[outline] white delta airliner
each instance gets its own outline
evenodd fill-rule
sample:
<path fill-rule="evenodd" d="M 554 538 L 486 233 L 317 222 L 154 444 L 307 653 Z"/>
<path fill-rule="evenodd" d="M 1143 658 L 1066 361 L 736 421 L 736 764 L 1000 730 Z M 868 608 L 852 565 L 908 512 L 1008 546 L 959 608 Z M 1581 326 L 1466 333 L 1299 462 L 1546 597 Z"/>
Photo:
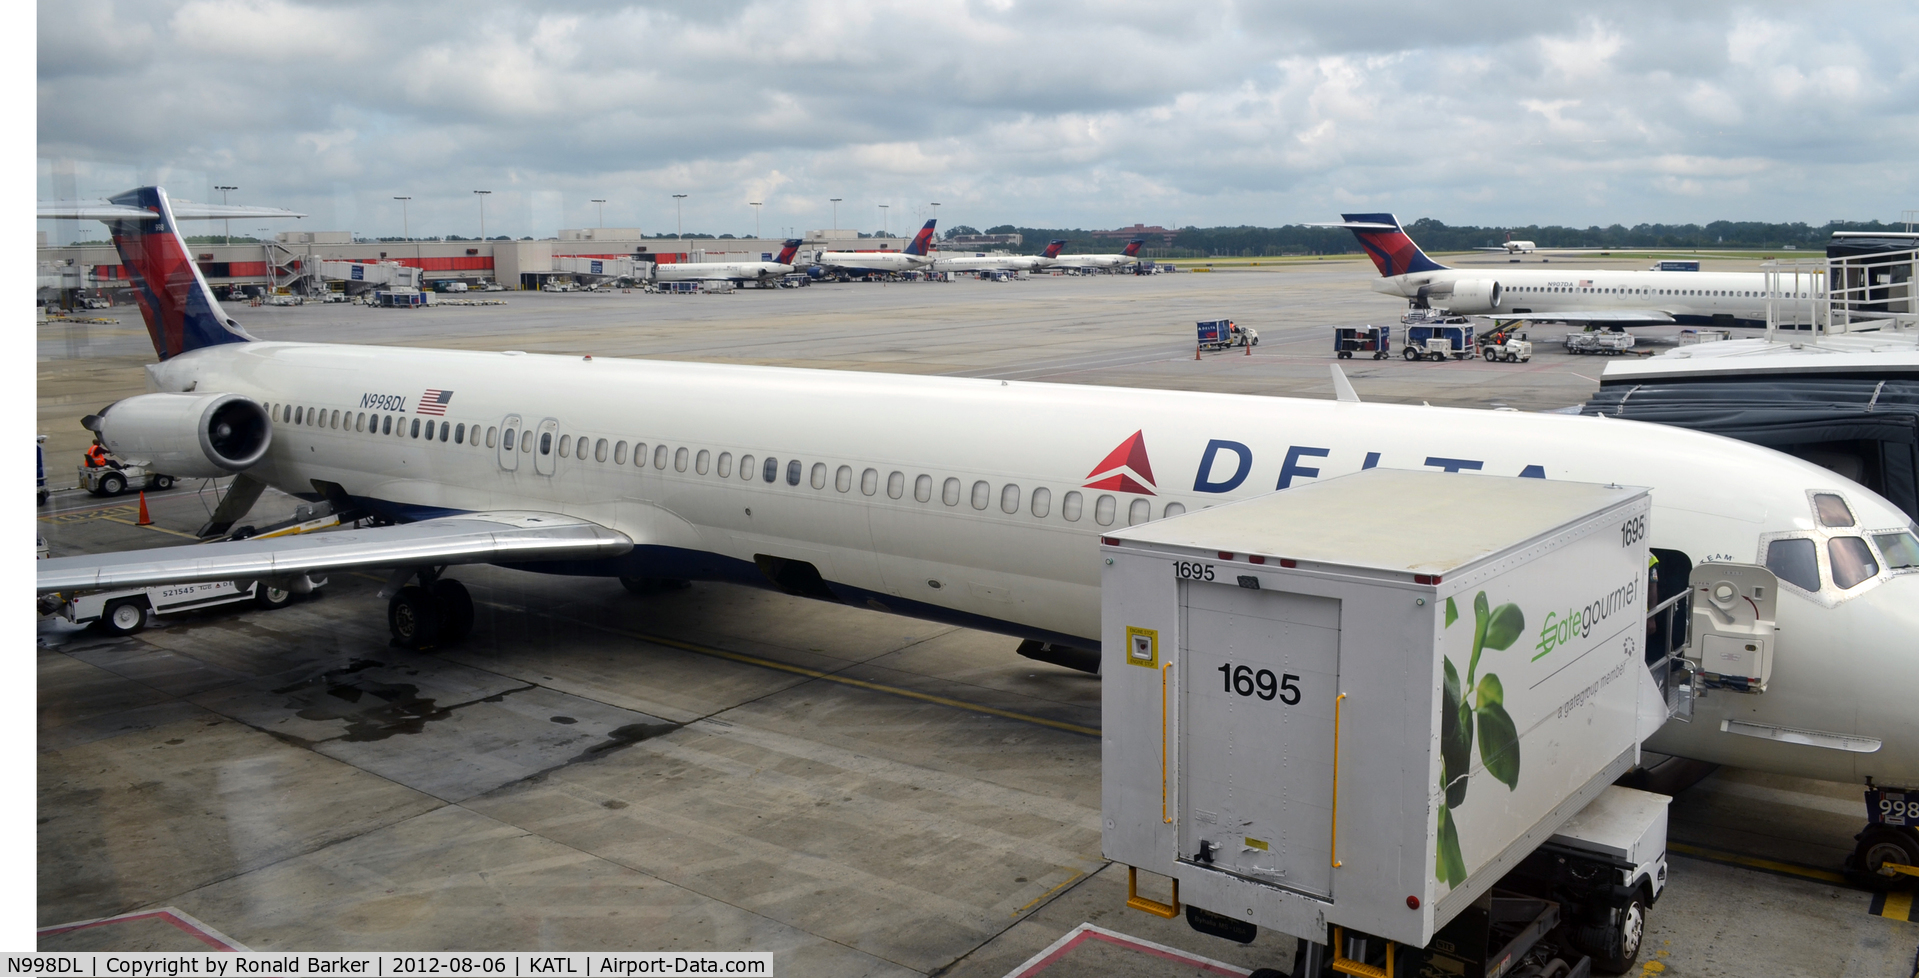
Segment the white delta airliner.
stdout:
<path fill-rule="evenodd" d="M 1051 242 L 1041 257 L 1044 263 L 1041 267 L 1050 268 L 1110 269 L 1139 263 L 1138 253 L 1144 242 L 1144 238 L 1135 238 L 1126 245 L 1121 254 L 1092 254 L 1066 255 L 1060 253 L 1066 241 L 1062 239 Z"/>
<path fill-rule="evenodd" d="M 934 260 L 931 249 L 936 220 L 929 219 L 906 247 L 901 252 L 881 251 L 821 251 L 814 261 L 818 266 L 829 271 L 860 274 L 871 273 L 894 273 L 929 269 Z"/>
<path fill-rule="evenodd" d="M 1463 269 L 1444 266 L 1429 258 L 1404 232 L 1394 214 L 1342 214 L 1342 222 L 1314 225 L 1351 229 L 1382 275 L 1371 284 L 1374 291 L 1406 298 L 1417 306 L 1438 308 L 1454 314 L 1484 316 L 1503 322 L 1542 321 L 1608 325 L 1659 324 L 1765 326 L 1769 299 L 1765 273 L 1542 269 Z M 1806 290 L 1772 297 L 1783 318 L 1796 314 L 1798 323 L 1808 321 L 1815 296 Z"/>
<path fill-rule="evenodd" d="M 194 265 L 161 189 L 149 187 L 60 215 L 108 221 L 160 358 L 147 369 L 150 393 L 122 399 L 88 420 L 112 452 L 185 477 L 236 476 L 214 522 L 232 524 L 267 485 L 377 524 L 366 528 L 40 560 L 41 592 L 212 580 L 282 580 L 324 570 L 388 569 L 390 625 L 397 640 L 416 647 L 455 638 L 471 624 L 471 601 L 445 570 L 469 562 L 612 580 L 693 579 L 751 585 L 1085 650 L 1100 649 L 1102 532 L 1376 466 L 1650 486 L 1653 540 L 1667 569 L 1732 561 L 1776 570 L 1777 650 L 1765 692 L 1711 691 L 1688 723 L 1668 722 L 1647 745 L 1663 753 L 1821 779 L 1919 787 L 1919 544 L 1911 519 L 1885 499 L 1827 469 L 1762 447 L 1685 429 L 1603 418 L 1326 400 L 699 363 L 256 340 L 223 314 Z"/>
<path fill-rule="evenodd" d="M 802 239 L 787 239 L 773 261 L 745 262 L 693 262 L 653 263 L 649 275 L 650 280 L 660 282 L 689 281 L 707 281 L 764 282 L 793 273 L 796 269 L 792 262 Z"/>

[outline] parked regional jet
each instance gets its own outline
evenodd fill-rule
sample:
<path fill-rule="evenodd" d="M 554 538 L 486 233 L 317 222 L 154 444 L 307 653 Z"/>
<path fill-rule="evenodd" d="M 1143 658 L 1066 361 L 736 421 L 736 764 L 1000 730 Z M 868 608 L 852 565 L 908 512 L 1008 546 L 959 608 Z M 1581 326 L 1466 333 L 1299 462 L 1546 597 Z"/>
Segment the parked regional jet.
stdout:
<path fill-rule="evenodd" d="M 793 259 L 801 243 L 801 239 L 786 239 L 775 260 L 768 262 L 693 262 L 651 263 L 649 279 L 660 282 L 689 281 L 706 281 L 765 282 L 795 272 Z"/>
<path fill-rule="evenodd" d="M 1210 393 L 697 363 L 256 340 L 221 311 L 191 260 L 163 191 L 148 186 L 119 196 L 109 221 L 160 360 L 147 368 L 150 392 L 118 401 L 87 421 L 113 453 L 189 477 L 236 476 L 213 522 L 237 521 L 266 485 L 388 526 L 40 560 L 41 592 L 208 580 L 290 580 L 311 571 L 380 568 L 390 571 L 389 623 L 396 639 L 416 647 L 454 638 L 471 625 L 471 601 L 446 568 L 473 562 L 585 577 L 730 581 L 1089 650 L 1100 648 L 1101 532 L 1376 466 L 1650 486 L 1652 542 L 1668 580 L 1709 587 L 1717 561 L 1770 566 L 1777 627 L 1770 680 L 1758 693 L 1716 689 L 1697 702 L 1691 723 L 1667 722 L 1647 746 L 1665 753 L 1829 780 L 1919 786 L 1919 653 L 1919 541 L 1908 518 L 1884 498 L 1824 468 L 1765 448 L 1690 430 L 1603 418 Z M 1587 616 L 1625 609 L 1601 600 L 1588 609 L 1525 609 L 1542 645 Z M 1355 697 L 1346 708 L 1350 723 L 1393 723 L 1405 706 Z M 1530 634 L 1510 654 L 1533 655 Z"/>
<path fill-rule="evenodd" d="M 1108 269 L 1139 263 L 1138 253 L 1144 242 L 1144 238 L 1134 238 L 1123 250 L 1122 254 L 1095 254 L 1069 255 L 1061 254 L 1058 246 L 1064 246 L 1064 241 L 1053 242 L 1042 257 L 1048 260 L 1042 267 L 1055 268 L 1083 268 Z"/>
<path fill-rule="evenodd" d="M 1767 318 L 1767 276 L 1762 273 L 1689 272 L 1553 269 L 1456 269 L 1434 262 L 1406 235 L 1393 214 L 1342 214 L 1343 222 L 1315 225 L 1349 228 L 1383 276 L 1371 284 L 1374 291 L 1405 297 L 1416 307 L 1437 307 L 1455 314 L 1488 316 L 1500 321 L 1550 321 L 1580 324 L 1663 324 L 1764 326 Z M 1809 321 L 1815 293 L 1804 290 L 1775 297 L 1783 318 L 1796 315 L 1799 322 Z"/>
<path fill-rule="evenodd" d="M 1509 254 L 1526 254 L 1533 253 L 1536 249 L 1535 242 L 1527 240 L 1514 240 L 1510 232 L 1507 232 L 1505 240 L 1501 246 L 1477 247 L 1473 250 L 1498 252 Z"/>
<path fill-rule="evenodd" d="M 834 251 L 822 251 L 815 260 L 818 266 L 831 272 L 860 273 L 890 273 L 926 269 L 934 260 L 930 253 L 936 220 L 928 220 L 907 247 L 902 252 Z"/>
<path fill-rule="evenodd" d="M 974 272 L 995 271 L 1031 271 L 1043 265 L 1043 260 L 1040 256 L 1020 255 L 994 255 L 981 252 L 968 255 L 937 255 L 931 266 L 932 271 Z"/>

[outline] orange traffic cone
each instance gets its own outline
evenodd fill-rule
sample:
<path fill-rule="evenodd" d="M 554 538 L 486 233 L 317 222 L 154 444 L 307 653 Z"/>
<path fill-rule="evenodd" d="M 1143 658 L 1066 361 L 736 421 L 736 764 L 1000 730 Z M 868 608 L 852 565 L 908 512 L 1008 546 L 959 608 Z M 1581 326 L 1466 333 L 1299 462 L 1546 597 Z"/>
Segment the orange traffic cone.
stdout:
<path fill-rule="evenodd" d="M 145 497 L 144 490 L 139 493 L 138 510 L 137 526 L 147 526 L 152 524 Z"/>
<path fill-rule="evenodd" d="M 1244 343 L 1245 351 L 1244 355 L 1250 357 L 1251 353 L 1252 341 L 1249 339 Z"/>
<path fill-rule="evenodd" d="M 1196 346 L 1195 359 L 1197 361 L 1202 359 L 1201 354 L 1202 347 Z"/>

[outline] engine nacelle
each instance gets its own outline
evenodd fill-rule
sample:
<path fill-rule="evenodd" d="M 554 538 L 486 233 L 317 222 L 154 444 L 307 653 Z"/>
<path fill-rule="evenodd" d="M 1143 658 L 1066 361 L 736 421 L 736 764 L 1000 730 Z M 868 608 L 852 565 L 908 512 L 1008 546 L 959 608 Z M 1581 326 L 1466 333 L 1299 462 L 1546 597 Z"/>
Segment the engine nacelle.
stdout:
<path fill-rule="evenodd" d="M 1485 314 L 1499 309 L 1503 290 L 1497 280 L 1473 279 L 1454 281 L 1450 296 L 1441 303 L 1446 310 L 1454 314 L 1465 315 Z"/>
<path fill-rule="evenodd" d="M 262 459 L 271 443 L 272 425 L 263 406 L 241 395 L 214 393 L 155 393 L 126 398 L 111 405 L 86 422 L 110 452 L 124 460 L 145 465 L 158 472 L 184 478 L 217 478 L 244 471 Z"/>

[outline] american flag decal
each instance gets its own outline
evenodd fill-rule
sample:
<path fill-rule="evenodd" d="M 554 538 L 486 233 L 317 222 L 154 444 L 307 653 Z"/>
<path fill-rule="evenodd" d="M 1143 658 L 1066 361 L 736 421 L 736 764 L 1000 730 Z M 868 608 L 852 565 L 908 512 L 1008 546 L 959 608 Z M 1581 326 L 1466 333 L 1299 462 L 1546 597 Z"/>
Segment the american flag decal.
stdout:
<path fill-rule="evenodd" d="M 1579 287 L 1591 287 L 1594 281 L 1583 279 L 1579 281 Z"/>
<path fill-rule="evenodd" d="M 422 415 L 443 416 L 452 397 L 454 392 L 449 390 L 427 389 L 420 398 L 415 413 Z"/>

